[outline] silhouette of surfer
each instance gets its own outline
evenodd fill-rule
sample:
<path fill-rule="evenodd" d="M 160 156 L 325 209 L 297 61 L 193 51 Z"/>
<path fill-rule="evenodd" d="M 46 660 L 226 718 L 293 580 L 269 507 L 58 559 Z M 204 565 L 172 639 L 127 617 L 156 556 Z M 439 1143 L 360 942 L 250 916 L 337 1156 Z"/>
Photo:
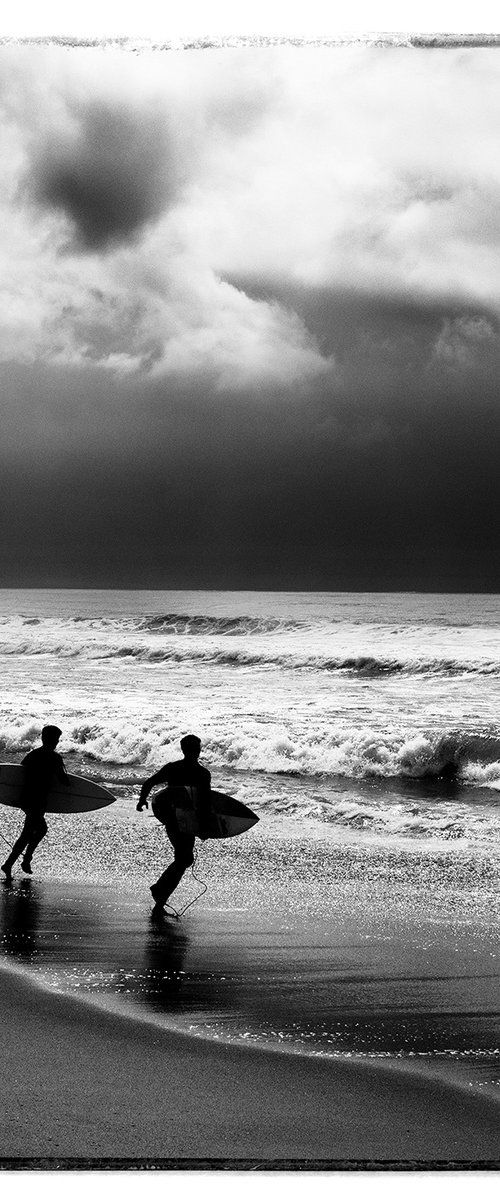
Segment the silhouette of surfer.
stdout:
<path fill-rule="evenodd" d="M 196 789 L 196 812 L 200 826 L 200 838 L 208 836 L 210 810 L 210 792 L 211 776 L 209 771 L 198 763 L 201 747 L 201 740 L 193 735 L 185 735 L 180 743 L 184 758 L 166 764 L 142 784 L 137 812 L 148 806 L 147 797 L 154 786 L 167 783 L 167 790 L 161 794 L 161 803 L 156 804 L 154 799 L 152 806 L 154 813 L 164 826 L 174 851 L 174 860 L 150 888 L 155 904 L 154 912 L 161 912 L 166 902 L 179 883 L 184 873 L 194 862 L 195 835 L 180 832 L 175 814 L 173 789 L 189 787 Z M 170 802 L 168 792 L 173 791 Z"/>
<path fill-rule="evenodd" d="M 45 819 L 45 805 L 50 789 L 55 779 L 70 786 L 62 757 L 55 750 L 61 736 L 61 729 L 52 725 L 47 725 L 42 730 L 41 737 L 42 745 L 28 753 L 22 761 L 24 777 L 20 800 L 20 807 L 25 813 L 24 826 L 7 859 L 1 868 L 9 882 L 11 878 L 12 867 L 24 851 L 21 867 L 25 873 L 32 875 L 31 861 L 35 850 L 47 833 L 47 825 Z"/>

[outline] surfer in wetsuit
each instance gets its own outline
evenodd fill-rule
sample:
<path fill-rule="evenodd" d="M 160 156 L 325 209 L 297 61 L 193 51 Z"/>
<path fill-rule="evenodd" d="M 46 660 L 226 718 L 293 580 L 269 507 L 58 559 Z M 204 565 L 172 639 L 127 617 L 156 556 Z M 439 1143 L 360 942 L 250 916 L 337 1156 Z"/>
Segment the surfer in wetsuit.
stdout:
<path fill-rule="evenodd" d="M 193 735 L 185 735 L 180 743 L 183 754 L 183 759 L 165 764 L 159 771 L 144 782 L 141 789 L 139 801 L 136 807 L 138 812 L 148 805 L 147 798 L 152 788 L 160 784 L 167 784 L 167 789 L 191 787 L 196 789 L 196 813 L 200 826 L 200 837 L 208 836 L 208 824 L 210 813 L 210 792 L 211 776 L 209 771 L 198 763 L 201 747 L 201 740 Z M 159 912 L 179 883 L 184 873 L 194 862 L 195 835 L 180 833 L 177 822 L 173 803 L 169 807 L 167 791 L 165 795 L 165 805 L 162 804 L 160 821 L 165 825 L 167 834 L 174 850 L 174 860 L 150 888 L 155 904 L 155 910 Z M 153 812 L 155 807 L 153 800 Z"/>
<path fill-rule="evenodd" d="M 32 874 L 31 862 L 34 851 L 47 833 L 47 825 L 45 819 L 45 805 L 52 783 L 56 780 L 70 786 L 62 757 L 55 750 L 61 736 L 61 729 L 52 725 L 47 725 L 42 730 L 41 738 L 42 745 L 28 753 L 22 761 L 24 772 L 24 779 L 19 805 L 26 814 L 23 828 L 8 857 L 1 869 L 9 882 L 13 865 L 24 851 L 21 867 L 25 873 Z"/>

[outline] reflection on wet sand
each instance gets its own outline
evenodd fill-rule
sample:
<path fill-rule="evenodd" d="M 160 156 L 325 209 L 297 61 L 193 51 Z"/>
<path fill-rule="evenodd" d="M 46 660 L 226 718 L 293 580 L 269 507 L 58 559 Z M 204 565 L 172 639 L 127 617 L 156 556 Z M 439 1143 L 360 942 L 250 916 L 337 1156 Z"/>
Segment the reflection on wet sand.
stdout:
<path fill-rule="evenodd" d="M 39 899 L 30 879 L 22 880 L 18 885 L 6 882 L 0 897 L 2 916 L 2 950 L 6 955 L 16 957 L 24 961 L 33 962 L 37 952 L 36 931 L 38 926 L 40 911 Z"/>
<path fill-rule="evenodd" d="M 188 937 L 176 921 L 156 918 L 152 915 L 146 935 L 144 957 L 144 978 L 147 982 L 146 987 L 146 999 L 157 1004 L 164 1003 L 168 1008 L 175 1003 L 175 998 L 179 998 L 185 975 L 184 967 L 188 945 Z"/>
<path fill-rule="evenodd" d="M 157 1014 L 177 1012 L 185 1008 L 212 1014 L 214 1002 L 218 1008 L 233 1007 L 234 997 L 230 977 L 225 973 L 223 995 L 218 987 L 217 972 L 208 961 L 195 961 L 190 972 L 185 971 L 190 942 L 185 923 L 167 917 L 159 919 L 146 912 L 142 904 L 123 904 L 110 900 L 110 892 L 67 885 L 20 880 L 0 888 L 0 954 L 29 966 L 43 982 L 73 992 L 122 997 L 146 1005 Z"/>

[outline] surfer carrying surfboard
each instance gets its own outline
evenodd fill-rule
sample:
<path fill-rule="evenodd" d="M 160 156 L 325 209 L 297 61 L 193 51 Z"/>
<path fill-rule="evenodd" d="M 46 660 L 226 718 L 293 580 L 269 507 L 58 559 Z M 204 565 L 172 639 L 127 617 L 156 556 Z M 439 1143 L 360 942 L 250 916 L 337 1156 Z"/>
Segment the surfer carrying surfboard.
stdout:
<path fill-rule="evenodd" d="M 62 757 L 55 750 L 61 736 L 61 729 L 52 725 L 47 725 L 42 730 L 41 737 L 42 745 L 28 753 L 22 761 L 24 778 L 20 801 L 20 806 L 26 815 L 23 829 L 1 869 L 9 882 L 11 878 L 12 867 L 24 851 L 21 867 L 25 873 L 32 874 L 31 862 L 34 851 L 47 833 L 47 825 L 45 819 L 45 803 L 52 784 L 56 780 L 70 786 Z"/>
<path fill-rule="evenodd" d="M 183 758 L 166 764 L 155 774 L 146 780 L 141 787 L 140 797 L 136 807 L 138 812 L 148 806 L 147 797 L 154 787 L 161 784 L 167 784 L 167 790 L 162 793 L 158 804 L 153 800 L 152 808 L 154 813 L 164 826 L 174 851 L 174 860 L 150 888 L 157 911 L 161 910 L 169 897 L 178 885 L 185 871 L 194 863 L 195 834 L 181 832 L 175 812 L 175 797 L 179 789 L 194 789 L 195 805 L 200 837 L 208 836 L 211 809 L 210 800 L 211 774 L 198 761 L 201 750 L 201 740 L 193 735 L 186 735 L 180 742 Z"/>

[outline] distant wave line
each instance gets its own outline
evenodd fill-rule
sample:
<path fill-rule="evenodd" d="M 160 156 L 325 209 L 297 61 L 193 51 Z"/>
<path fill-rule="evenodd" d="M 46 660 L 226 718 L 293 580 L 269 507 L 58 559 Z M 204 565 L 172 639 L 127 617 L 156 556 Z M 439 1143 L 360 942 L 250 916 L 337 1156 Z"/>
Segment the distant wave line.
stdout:
<path fill-rule="evenodd" d="M 379 656 L 367 654 L 352 654 L 332 656 L 317 654 L 254 652 L 239 648 L 229 649 L 202 647 L 151 646 L 146 644 L 121 644 L 107 645 L 98 641 L 76 645 L 69 639 L 65 642 L 34 642 L 26 640 L 15 643 L 0 643 L 0 654 L 7 657 L 24 656 L 50 656 L 64 658 L 86 658 L 90 661 L 116 659 L 152 665 L 166 663 L 200 663 L 238 668 L 266 666 L 299 671 L 342 672 L 369 678 L 402 675 L 437 675 L 442 676 L 473 675 L 500 676 L 500 660 L 463 660 L 456 658 L 403 658 Z"/>
<path fill-rule="evenodd" d="M 76 616 L 64 618 L 63 624 L 67 626 L 87 626 L 92 629 L 107 629 L 111 628 L 163 634 L 184 635 L 203 635 L 242 636 L 281 632 L 291 632 L 311 629 L 311 623 L 305 620 L 276 617 L 266 617 L 245 615 L 220 617 L 207 614 L 169 613 L 130 617 L 114 617 Z M 54 622 L 53 618 L 44 619 L 32 616 L 20 616 L 22 626 L 44 626 L 53 627 Z M 341 623 L 341 618 L 330 617 L 321 619 L 319 623 L 322 628 L 325 623 L 335 625 Z M 7 626 L 11 624 L 12 618 L 0 620 L 0 625 Z"/>

